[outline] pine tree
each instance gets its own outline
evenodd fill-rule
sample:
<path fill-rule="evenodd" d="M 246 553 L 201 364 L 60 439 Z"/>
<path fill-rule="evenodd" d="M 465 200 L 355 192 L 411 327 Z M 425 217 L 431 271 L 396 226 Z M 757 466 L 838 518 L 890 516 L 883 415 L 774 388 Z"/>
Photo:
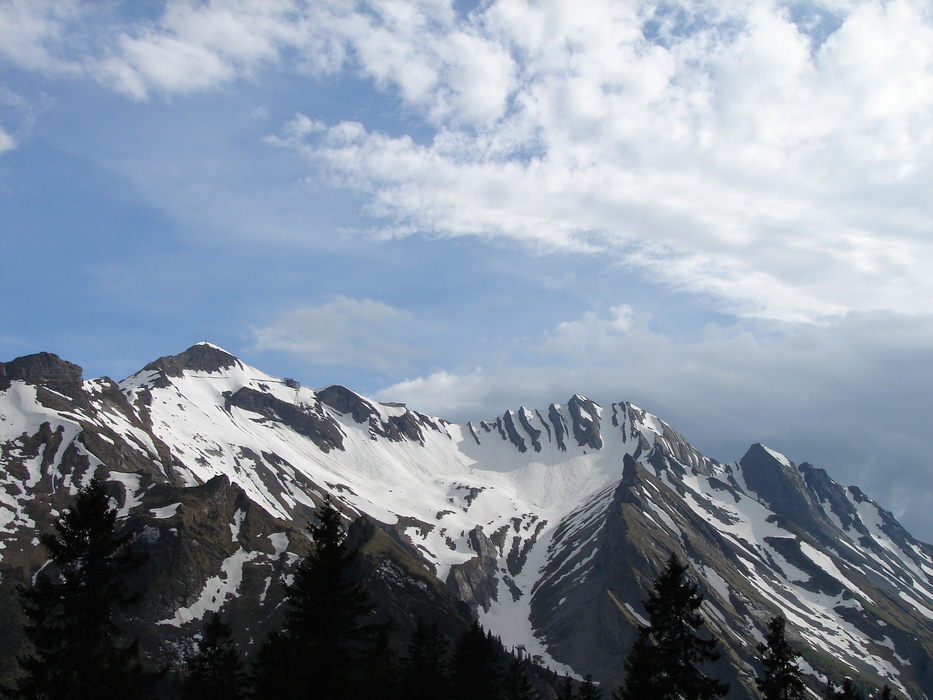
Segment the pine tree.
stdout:
<path fill-rule="evenodd" d="M 576 700 L 576 696 L 574 692 L 573 682 L 569 675 L 570 674 L 565 674 L 561 681 L 558 700 Z"/>
<path fill-rule="evenodd" d="M 857 689 L 851 679 L 846 678 L 841 688 L 837 690 L 834 684 L 828 678 L 826 687 L 824 690 L 824 700 L 864 700 L 863 696 Z"/>
<path fill-rule="evenodd" d="M 577 700 L 601 700 L 602 694 L 598 686 L 594 683 L 590 674 L 587 674 L 584 678 L 584 680 L 580 687 L 576 697 Z"/>
<path fill-rule="evenodd" d="M 624 679 L 624 685 L 618 692 L 613 694 L 613 700 L 635 700 L 652 697 L 658 690 L 659 681 L 664 678 L 664 673 L 656 643 L 652 638 L 651 627 L 639 626 L 638 635 L 623 665 Z"/>
<path fill-rule="evenodd" d="M 32 652 L 18 659 L 23 675 L 17 681 L 17 696 L 49 700 L 94 696 L 102 700 L 150 697 L 157 675 L 144 673 L 138 662 L 138 646 L 136 641 L 124 646 L 117 642 L 122 632 L 115 621 L 116 614 L 135 602 L 125 583 L 126 576 L 141 567 L 145 558 L 133 552 L 129 545 L 132 533 L 115 538 L 116 510 L 111 507 L 103 482 L 96 477 L 80 490 L 73 505 L 53 524 L 57 534 L 42 534 L 40 541 L 50 554 L 50 566 L 38 574 L 32 587 L 19 586 L 18 590 L 26 619 L 24 633 L 32 646 Z"/>
<path fill-rule="evenodd" d="M 893 691 L 886 683 L 883 687 L 879 696 L 879 700 L 894 700 Z"/>
<path fill-rule="evenodd" d="M 288 700 L 313 697 L 317 700 L 360 700 L 363 696 L 361 689 L 372 666 L 381 633 L 379 625 L 363 625 L 362 621 L 371 611 L 367 589 L 361 582 L 350 580 L 348 572 L 358 554 L 345 546 L 345 533 L 341 525 L 341 514 L 328 497 L 317 514 L 318 522 L 308 526 L 314 549 L 298 564 L 292 583 L 286 587 L 288 596 L 283 629 L 270 635 L 259 650 L 253 676 L 256 697 L 273 700 Z"/>
<path fill-rule="evenodd" d="M 523 662 L 520 659 L 512 657 L 509 662 L 506 674 L 503 680 L 503 700 L 539 700 L 538 694 L 535 690 L 529 679 Z"/>
<path fill-rule="evenodd" d="M 364 644 L 358 649 L 356 674 L 353 679 L 355 686 L 354 700 L 396 700 L 399 676 L 394 654 L 389 643 L 391 624 L 372 624 L 361 628 Z"/>
<path fill-rule="evenodd" d="M 446 660 L 447 650 L 447 643 L 436 622 L 429 627 L 419 620 L 415 629 L 408 647 L 408 657 L 402 661 L 400 676 L 400 695 L 407 700 L 446 700 L 450 694 L 450 682 L 448 665 Z"/>
<path fill-rule="evenodd" d="M 836 693 L 835 698 L 837 700 L 865 700 L 861 694 L 857 689 L 851 679 L 846 678 L 843 683 L 842 688 Z"/>
<path fill-rule="evenodd" d="M 218 614 L 214 613 L 204 627 L 203 636 L 199 642 L 197 654 L 187 662 L 188 674 L 182 684 L 182 700 L 236 700 L 242 696 L 242 688 L 244 680 L 243 665 L 238 653 L 232 644 L 232 636 L 230 627 L 222 621 Z"/>
<path fill-rule="evenodd" d="M 698 611 L 703 599 L 696 584 L 685 581 L 686 567 L 672 554 L 664 569 L 655 580 L 653 589 L 644 605 L 650 624 L 641 628 L 624 667 L 626 679 L 622 690 L 615 697 L 624 700 L 641 700 L 646 697 L 655 700 L 710 700 L 726 695 L 730 686 L 707 676 L 699 669 L 699 665 L 719 658 L 716 639 L 701 639 L 696 633 L 705 623 Z"/>
<path fill-rule="evenodd" d="M 756 681 L 756 685 L 764 700 L 803 700 L 806 696 L 806 691 L 796 659 L 799 655 L 788 643 L 785 636 L 785 627 L 786 621 L 783 615 L 778 615 L 770 621 L 764 644 L 758 644 L 757 648 L 764 676 Z"/>
<path fill-rule="evenodd" d="M 460 639 L 455 650 L 452 663 L 452 675 L 453 697 L 457 700 L 496 700 L 500 699 L 501 675 L 501 649 L 493 638 L 484 631 L 475 620 L 471 627 Z"/>

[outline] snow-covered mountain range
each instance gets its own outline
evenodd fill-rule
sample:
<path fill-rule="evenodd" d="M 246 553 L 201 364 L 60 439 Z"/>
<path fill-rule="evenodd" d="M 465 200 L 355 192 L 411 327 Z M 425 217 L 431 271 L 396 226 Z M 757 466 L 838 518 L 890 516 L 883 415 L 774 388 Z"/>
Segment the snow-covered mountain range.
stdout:
<path fill-rule="evenodd" d="M 365 551 L 371 588 L 406 625 L 428 606 L 436 615 L 473 613 L 509 647 L 520 647 L 554 669 L 617 682 L 652 578 L 672 551 L 688 562 L 705 595 L 704 613 L 708 626 L 724 643 L 718 673 L 733 684 L 732 697 L 753 697 L 754 648 L 771 616 L 782 611 L 816 689 L 826 673 L 888 684 L 911 698 L 933 697 L 933 548 L 911 537 L 889 513 L 854 487 L 841 487 L 815 466 L 794 463 L 757 443 L 735 464 L 721 464 L 702 455 L 668 424 L 627 402 L 601 407 L 581 395 L 543 409 L 508 410 L 497 418 L 458 425 L 393 404 L 373 402 L 339 385 L 317 391 L 251 368 L 218 347 L 203 342 L 174 357 L 161 358 L 122 382 L 83 379 L 80 368 L 46 353 L 0 363 L 0 611 L 5 649 L 19 645 L 14 588 L 45 562 L 35 534 L 46 529 L 84 481 L 94 472 L 108 478 L 124 521 L 151 558 L 136 585 L 144 593 L 136 629 L 154 657 L 169 658 L 195 633 L 209 610 L 237 616 L 244 628 L 242 642 L 259 639 L 276 620 L 283 578 L 308 545 L 302 527 L 326 493 L 336 497 L 349 517 L 368 516 L 356 526 Z"/>

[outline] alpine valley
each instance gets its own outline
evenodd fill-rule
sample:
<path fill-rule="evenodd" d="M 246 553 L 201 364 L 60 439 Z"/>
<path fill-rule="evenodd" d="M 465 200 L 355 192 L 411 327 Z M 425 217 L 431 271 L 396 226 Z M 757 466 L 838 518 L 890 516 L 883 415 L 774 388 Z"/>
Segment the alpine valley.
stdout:
<path fill-rule="evenodd" d="M 81 368 L 46 352 L 0 363 L 0 662 L 8 679 L 23 643 L 16 585 L 30 580 L 48 559 L 38 540 L 93 474 L 104 478 L 119 508 L 121 529 L 133 532 L 134 546 L 150 556 L 131 583 L 142 597 L 124 625 L 154 664 L 178 664 L 212 610 L 232 621 L 244 651 L 278 625 L 290 567 L 310 549 L 305 526 L 328 493 L 347 515 L 348 538 L 360 551 L 355 574 L 367 581 L 377 609 L 394 620 L 394 644 L 402 650 L 417 620 L 436 621 L 454 639 L 475 617 L 505 643 L 555 670 L 618 684 L 652 581 L 673 551 L 686 563 L 705 597 L 702 609 L 708 630 L 721 640 L 722 656 L 710 673 L 733 684 L 729 698 L 754 698 L 755 648 L 772 616 L 782 613 L 815 697 L 828 674 L 837 682 L 846 675 L 915 699 L 933 698 L 933 547 L 915 539 L 886 511 L 855 487 L 843 487 L 810 463 L 798 464 L 757 443 L 737 463 L 723 464 L 703 456 L 664 421 L 626 402 L 601 407 L 582 395 L 546 408 L 509 410 L 495 418 L 458 425 L 393 404 L 373 402 L 339 385 L 317 390 L 265 374 L 210 343 L 201 343 L 176 356 L 160 358 L 125 380 L 83 379 Z"/>

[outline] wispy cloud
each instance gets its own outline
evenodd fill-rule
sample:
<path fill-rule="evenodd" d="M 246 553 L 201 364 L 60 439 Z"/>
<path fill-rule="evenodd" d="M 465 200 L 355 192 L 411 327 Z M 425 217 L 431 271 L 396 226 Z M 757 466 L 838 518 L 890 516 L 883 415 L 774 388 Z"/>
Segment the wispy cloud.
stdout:
<path fill-rule="evenodd" d="M 336 181 L 370 195 L 371 211 L 385 220 L 385 231 L 395 236 L 421 230 L 443 235 L 503 236 L 522 241 L 538 250 L 589 250 L 610 254 L 672 288 L 710 296 L 728 311 L 746 316 L 796 320 L 877 308 L 920 314 L 933 309 L 931 281 L 924 262 L 933 256 L 927 191 L 933 170 L 933 25 L 924 5 L 903 2 L 836 8 L 838 28 L 815 45 L 812 26 L 769 2 L 735 6 L 733 14 L 702 3 L 687 26 L 668 26 L 655 7 L 589 4 L 578 12 L 556 5 L 493 4 L 464 24 L 427 23 L 424 13 L 345 35 L 358 49 L 366 33 L 395 31 L 394 42 L 407 42 L 406 65 L 411 74 L 428 76 L 415 88 L 360 48 L 355 55 L 363 72 L 392 85 L 439 130 L 428 144 L 367 129 L 362 123 L 345 122 L 294 146 L 329 168 Z M 448 59 L 435 47 L 466 31 L 503 49 L 502 68 L 455 84 L 449 77 L 470 54 Z M 504 96 L 479 117 L 451 98 L 484 88 Z"/>
<path fill-rule="evenodd" d="M 0 154 L 6 151 L 12 150 L 16 145 L 14 140 L 4 129 L 0 124 Z"/>
<path fill-rule="evenodd" d="M 82 64 L 87 60 L 87 36 L 83 24 L 86 17 L 98 14 L 93 5 L 75 0 L 63 0 L 59 2 L 22 0 L 10 0 L 0 5 L 0 57 L 16 65 L 29 69 L 52 73 L 79 74 L 83 72 Z"/>
<path fill-rule="evenodd" d="M 933 311 L 933 283 L 925 262 L 933 257 L 929 188 L 933 173 L 933 19 L 928 4 L 912 0 L 811 3 L 791 6 L 763 0 L 732 3 L 492 2 L 463 15 L 444 3 L 191 3 L 178 0 L 152 20 L 128 23 L 97 10 L 96 45 L 88 42 L 90 5 L 13 2 L 3 6 L 7 60 L 42 71 L 82 71 L 135 98 L 214 89 L 241 80 L 257 81 L 276 66 L 317 77 L 356 73 L 393 97 L 435 131 L 431 141 L 382 133 L 370 125 L 348 121 L 298 133 L 293 122 L 277 140 L 324 164 L 336 184 L 362 193 L 385 234 L 507 237 L 538 251 L 583 250 L 609 255 L 670 288 L 707 296 L 727 312 L 749 317 L 804 321 L 852 310 L 888 309 L 910 314 Z"/>
<path fill-rule="evenodd" d="M 419 350 L 409 347 L 400 339 L 413 322 L 412 316 L 382 302 L 369 299 L 354 299 L 339 295 L 320 305 L 302 307 L 285 312 L 267 326 L 250 329 L 255 341 L 253 350 L 258 352 L 271 350 L 289 353 L 309 363 L 345 367 L 357 367 L 383 371 L 409 366 L 412 360 L 423 354 Z"/>

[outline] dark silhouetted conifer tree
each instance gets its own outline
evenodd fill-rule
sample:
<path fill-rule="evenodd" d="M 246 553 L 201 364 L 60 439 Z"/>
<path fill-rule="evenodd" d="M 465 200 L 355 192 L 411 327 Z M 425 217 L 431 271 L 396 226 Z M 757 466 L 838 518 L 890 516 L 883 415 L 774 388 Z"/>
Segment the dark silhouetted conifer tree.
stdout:
<path fill-rule="evenodd" d="M 573 681 L 567 673 L 562 678 L 559 691 L 558 700 L 575 700 L 576 698 L 574 691 Z"/>
<path fill-rule="evenodd" d="M 341 514 L 328 497 L 318 512 L 318 522 L 308 526 L 313 545 L 311 553 L 299 563 L 287 591 L 288 596 L 283 630 L 272 633 L 258 651 L 253 676 L 255 696 L 263 700 L 288 700 L 310 698 L 317 700 L 370 700 L 366 696 L 370 675 L 374 670 L 374 660 L 380 657 L 382 631 L 379 625 L 364 625 L 362 621 L 371 611 L 368 593 L 362 582 L 349 580 L 348 572 L 358 553 L 345 547 L 345 532 L 341 525 Z"/>
<path fill-rule="evenodd" d="M 851 679 L 847 678 L 846 677 L 840 690 L 835 694 L 835 700 L 864 700 L 863 696 L 857 689 Z"/>
<path fill-rule="evenodd" d="M 824 693 L 824 700 L 864 700 L 864 698 L 855 686 L 851 679 L 846 678 L 843 683 L 842 687 L 837 690 L 835 684 L 828 680 Z"/>
<path fill-rule="evenodd" d="M 198 644 L 197 653 L 187 662 L 188 674 L 182 684 L 182 700 L 237 700 L 243 696 L 244 675 L 242 662 L 232 643 L 232 636 L 230 627 L 222 621 L 218 614 L 214 612 L 204 627 L 202 638 Z"/>
<path fill-rule="evenodd" d="M 447 643 L 436 622 L 429 627 L 419 620 L 408 647 L 408 656 L 402 661 L 400 673 L 400 696 L 406 700 L 447 700 L 450 695 L 450 677 L 447 659 Z"/>
<path fill-rule="evenodd" d="M 624 687 L 613 697 L 623 700 L 709 700 L 726 695 L 729 686 L 705 675 L 699 668 L 701 664 L 719 659 L 716 639 L 702 639 L 696 634 L 705 622 L 698 611 L 703 599 L 696 584 L 685 580 L 686 567 L 672 554 L 664 569 L 655 580 L 653 589 L 645 603 L 649 623 L 648 627 L 640 627 L 638 636 L 624 665 L 625 677 Z"/>
<path fill-rule="evenodd" d="M 764 700 L 803 700 L 807 695 L 796 660 L 799 655 L 788 643 L 785 636 L 785 618 L 779 614 L 770 621 L 764 644 L 758 644 L 757 649 L 763 669 L 763 676 L 756 680 L 756 685 Z"/>
<path fill-rule="evenodd" d="M 130 546 L 131 534 L 115 538 L 116 510 L 111 507 L 103 482 L 95 477 L 79 491 L 74 504 L 54 523 L 56 534 L 42 534 L 40 541 L 50 554 L 51 564 L 37 576 L 32 587 L 20 586 L 18 590 L 26 620 L 24 633 L 32 646 L 32 652 L 18 658 L 23 675 L 17 680 L 16 697 L 49 700 L 83 698 L 110 700 L 150 697 L 157 675 L 145 673 L 138 663 L 138 643 L 120 644 L 121 631 L 115 622 L 115 615 L 135 601 L 125 585 L 125 577 L 144 564 L 145 558 L 133 552 Z"/>
<path fill-rule="evenodd" d="M 396 700 L 399 676 L 394 654 L 389 646 L 389 634 L 392 624 L 371 624 L 362 628 L 363 643 L 359 650 L 357 671 L 352 677 L 356 688 L 354 700 Z"/>
<path fill-rule="evenodd" d="M 599 688 L 593 681 L 591 675 L 587 674 L 576 695 L 576 700 L 601 700 L 602 694 Z"/>
<path fill-rule="evenodd" d="M 512 657 L 509 662 L 506 673 L 503 679 L 503 700 L 539 700 L 538 694 L 535 690 L 529 678 L 523 662 L 520 659 Z"/>
<path fill-rule="evenodd" d="M 500 645 L 474 621 L 470 629 L 462 636 L 457 645 L 452 659 L 452 674 L 453 696 L 455 700 L 499 700 L 502 674 L 501 669 L 502 650 Z"/>

